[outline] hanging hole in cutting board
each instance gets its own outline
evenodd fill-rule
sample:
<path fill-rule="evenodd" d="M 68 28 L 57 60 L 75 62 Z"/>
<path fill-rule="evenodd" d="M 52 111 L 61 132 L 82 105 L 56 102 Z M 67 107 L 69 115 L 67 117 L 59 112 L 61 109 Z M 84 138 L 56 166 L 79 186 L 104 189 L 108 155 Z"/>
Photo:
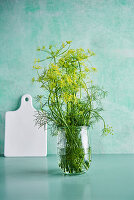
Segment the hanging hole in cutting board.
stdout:
<path fill-rule="evenodd" d="M 25 101 L 28 102 L 29 100 L 28 96 L 27 98 L 26 96 Z"/>

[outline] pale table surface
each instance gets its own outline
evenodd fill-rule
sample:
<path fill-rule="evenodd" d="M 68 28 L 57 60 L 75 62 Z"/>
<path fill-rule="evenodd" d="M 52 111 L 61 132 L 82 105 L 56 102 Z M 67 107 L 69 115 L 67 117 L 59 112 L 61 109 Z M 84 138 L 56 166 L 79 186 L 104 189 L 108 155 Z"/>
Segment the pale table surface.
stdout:
<path fill-rule="evenodd" d="M 134 200 L 134 155 L 92 155 L 92 161 L 91 166 L 87 173 L 82 175 L 72 176 L 66 176 L 62 175 L 57 163 L 57 159 L 56 155 L 50 155 L 45 158 L 8 158 L 0 157 L 0 200 L 40 200 Z"/>

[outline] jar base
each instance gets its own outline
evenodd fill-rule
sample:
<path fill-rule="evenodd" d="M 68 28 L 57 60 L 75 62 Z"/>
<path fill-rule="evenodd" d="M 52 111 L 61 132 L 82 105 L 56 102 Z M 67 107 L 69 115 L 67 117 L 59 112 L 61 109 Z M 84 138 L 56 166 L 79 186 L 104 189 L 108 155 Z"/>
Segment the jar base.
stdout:
<path fill-rule="evenodd" d="M 63 172 L 63 175 L 66 176 L 75 176 L 84 174 L 88 171 L 81 171 L 83 172 L 75 173 Z"/>

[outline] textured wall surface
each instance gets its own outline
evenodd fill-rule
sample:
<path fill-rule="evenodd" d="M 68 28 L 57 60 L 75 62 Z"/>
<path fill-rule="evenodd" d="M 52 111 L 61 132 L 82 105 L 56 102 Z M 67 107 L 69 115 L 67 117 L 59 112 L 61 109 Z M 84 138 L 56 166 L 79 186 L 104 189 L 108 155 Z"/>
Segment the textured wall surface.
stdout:
<path fill-rule="evenodd" d="M 104 115 L 106 122 L 112 125 L 115 133 L 114 136 L 101 137 L 100 128 L 103 126 L 99 123 L 92 131 L 92 144 L 94 153 L 134 153 L 134 11 L 134 1 L 128 0 L 67 0 L 0 0 L 0 154 L 3 154 L 4 144 L 4 120 L 5 112 L 9 110 L 15 110 L 19 108 L 20 103 L 20 99 L 23 94 L 28 93 L 34 96 L 39 93 L 38 87 L 30 82 L 33 76 L 32 64 L 37 55 L 36 48 L 41 45 L 46 45 L 51 43 L 69 40 L 73 40 L 73 47 L 78 47 L 89 48 L 95 52 L 97 56 L 92 59 L 92 63 L 98 68 L 98 72 L 96 82 L 110 92 L 104 103 L 105 111 Z M 52 138 L 48 132 L 48 153 L 56 153 L 56 138 Z M 35 101 L 34 106 L 36 107 Z"/>

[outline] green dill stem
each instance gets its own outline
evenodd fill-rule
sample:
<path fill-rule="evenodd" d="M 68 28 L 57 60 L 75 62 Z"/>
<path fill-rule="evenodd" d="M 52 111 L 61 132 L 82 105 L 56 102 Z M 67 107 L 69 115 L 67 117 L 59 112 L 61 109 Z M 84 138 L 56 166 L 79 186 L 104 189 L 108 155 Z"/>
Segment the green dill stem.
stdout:
<path fill-rule="evenodd" d="M 58 53 L 56 54 L 58 56 L 62 55 L 65 52 L 62 52 L 60 55 L 59 52 L 62 51 L 63 48 L 63 46 L 61 45 L 61 48 L 58 50 Z M 64 48 L 68 45 L 66 43 Z M 58 54 L 59 54 L 59 55 Z"/>
<path fill-rule="evenodd" d="M 67 102 L 67 117 L 68 115 L 68 110 L 69 112 L 68 106 L 69 102 Z M 67 73 L 67 67 L 66 69 L 66 75 Z"/>
<path fill-rule="evenodd" d="M 56 103 L 57 101 L 58 110 L 62 120 L 67 128 L 68 128 L 68 129 L 70 133 L 70 130 L 67 123 L 66 122 L 63 116 L 61 111 L 60 110 L 59 102 L 57 92 L 57 90 L 55 90 L 56 96 Z M 54 55 L 53 59 L 54 57 L 54 63 L 56 66 L 56 57 Z"/>
<path fill-rule="evenodd" d="M 103 117 L 102 116 L 97 113 L 99 112 L 93 111 L 94 112 L 101 118 L 104 124 L 104 129 L 106 126 L 105 121 Z"/>
<path fill-rule="evenodd" d="M 50 108 L 52 114 L 55 120 L 56 117 L 57 118 L 59 119 L 60 117 L 60 119 L 63 123 L 63 125 L 64 123 L 66 127 L 67 126 L 66 122 L 61 114 L 59 107 L 58 106 L 58 110 L 59 112 L 56 112 L 56 111 L 53 106 L 53 110 L 52 110 L 49 102 L 50 98 L 50 94 L 49 96 L 48 98 L 48 102 L 49 110 Z M 53 112 L 54 109 L 55 112 Z M 55 114 L 56 116 L 57 117 L 54 116 Z M 60 115 L 57 114 L 59 113 Z"/>
<path fill-rule="evenodd" d="M 80 69 L 80 81 L 81 79 L 81 69 L 80 62 L 78 62 L 78 65 Z M 81 84 L 80 86 L 80 100 L 82 95 L 81 92 Z"/>
<path fill-rule="evenodd" d="M 83 81 L 83 82 L 85 86 L 85 91 L 86 91 L 89 98 L 90 104 L 90 110 L 92 105 L 91 102 L 91 98 L 88 92 L 88 89 L 86 84 L 84 80 Z"/>
<path fill-rule="evenodd" d="M 45 52 L 46 52 L 51 55 L 51 52 L 47 50 L 39 50 Z"/>
<path fill-rule="evenodd" d="M 70 44 L 67 49 L 57 56 L 59 56 L 63 54 L 69 50 L 70 46 Z"/>

